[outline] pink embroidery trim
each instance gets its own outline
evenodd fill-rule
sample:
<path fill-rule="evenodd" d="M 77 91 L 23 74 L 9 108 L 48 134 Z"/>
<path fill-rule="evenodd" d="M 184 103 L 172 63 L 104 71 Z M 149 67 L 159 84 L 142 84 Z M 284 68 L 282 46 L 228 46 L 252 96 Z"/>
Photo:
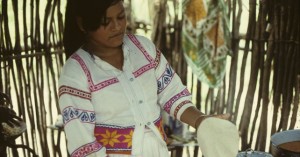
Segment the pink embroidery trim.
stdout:
<path fill-rule="evenodd" d="M 149 62 L 152 63 L 153 61 L 153 59 L 149 54 L 144 48 L 142 45 L 134 35 L 130 34 L 128 34 L 129 39 L 136 45 L 139 50 L 140 48 L 140 50 L 144 55 Z"/>
<path fill-rule="evenodd" d="M 86 65 L 80 56 L 76 54 L 74 54 L 70 57 L 74 59 L 79 63 L 83 70 L 86 75 L 88 82 L 90 91 L 93 92 L 100 90 L 106 87 L 115 83 L 119 82 L 117 78 L 113 78 L 99 83 L 95 85 L 94 84 L 92 79 L 91 76 L 90 72 Z"/>
<path fill-rule="evenodd" d="M 89 87 L 94 86 L 93 83 L 93 81 L 92 81 L 90 72 L 87 67 L 86 65 L 80 56 L 76 54 L 74 54 L 70 57 L 76 60 L 80 65 L 86 75 L 86 76 L 88 80 L 89 86 L 91 86 Z"/>
<path fill-rule="evenodd" d="M 85 157 L 90 154 L 98 151 L 102 148 L 102 145 L 100 144 L 96 141 L 95 141 L 91 143 L 89 143 L 80 147 L 74 151 L 71 155 L 71 157 Z"/>
<path fill-rule="evenodd" d="M 106 87 L 115 83 L 119 82 L 117 78 L 114 78 L 101 82 L 98 84 L 90 87 L 91 92 L 94 92 L 102 89 Z"/>
<path fill-rule="evenodd" d="M 171 98 L 164 106 L 165 107 L 163 107 L 166 112 L 170 114 L 170 112 L 171 108 L 176 101 L 183 97 L 191 95 L 190 94 L 190 92 L 186 89 L 184 89 L 184 90 Z"/>
<path fill-rule="evenodd" d="M 147 71 L 155 67 L 155 64 L 150 64 L 152 63 L 148 64 L 144 66 L 137 70 L 138 71 L 133 72 L 133 74 L 135 77 L 136 78 Z"/>
<path fill-rule="evenodd" d="M 160 62 L 161 55 L 161 51 L 158 49 L 156 49 L 156 53 L 155 64 L 155 70 L 157 68 Z"/>
<path fill-rule="evenodd" d="M 91 100 L 91 94 L 87 92 L 74 88 L 67 86 L 61 86 L 59 89 L 59 97 L 60 97 L 64 94 L 68 94 L 78 97 L 89 100 Z"/>
<path fill-rule="evenodd" d="M 151 69 L 156 67 L 157 65 L 156 61 L 154 60 L 153 59 L 149 54 L 144 48 L 142 45 L 134 35 L 130 34 L 128 34 L 129 39 L 135 44 L 138 49 L 142 52 L 145 57 L 150 63 L 144 66 L 137 70 L 138 71 L 133 72 L 133 74 L 135 77 L 136 78 L 138 77 L 147 71 Z"/>
<path fill-rule="evenodd" d="M 192 103 L 191 101 L 187 100 L 186 100 L 182 102 L 175 108 L 174 115 L 174 116 L 177 120 L 178 119 L 181 117 L 177 117 L 178 112 L 185 104 Z"/>

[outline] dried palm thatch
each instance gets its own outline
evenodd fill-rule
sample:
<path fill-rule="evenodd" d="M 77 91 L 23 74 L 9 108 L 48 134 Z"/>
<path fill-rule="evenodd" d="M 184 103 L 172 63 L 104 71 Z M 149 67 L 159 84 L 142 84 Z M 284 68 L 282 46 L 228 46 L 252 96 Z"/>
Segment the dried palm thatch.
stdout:
<path fill-rule="evenodd" d="M 59 0 L 41 1 L 37 0 L 28 0 L 20 1 L 14 0 L 10 1 L 6 0 L 2 0 L 0 14 L 0 66 L 1 64 L 0 72 L 1 76 L 0 87 L 1 92 L 5 93 L 11 97 L 13 102 L 14 107 L 17 112 L 18 116 L 25 120 L 27 127 L 27 131 L 19 138 L 19 143 L 29 146 L 31 148 L 41 156 L 51 156 L 55 155 L 62 156 L 59 147 L 60 140 L 56 141 L 56 137 L 61 134 L 47 128 L 47 125 L 51 125 L 59 111 L 57 107 L 58 104 L 56 92 L 57 88 L 57 79 L 64 61 L 62 39 L 63 25 L 62 2 Z M 30 153 L 25 149 L 21 152 L 26 156 L 30 156 Z M 12 155 L 9 151 L 8 155 Z"/>
<path fill-rule="evenodd" d="M 299 31 L 300 27 L 298 13 L 300 1 L 285 0 L 274 1 L 268 0 L 249 0 L 249 10 L 244 10 L 245 1 L 239 0 L 226 0 L 229 10 L 227 15 L 231 20 L 231 48 L 232 52 L 224 80 L 221 88 L 208 88 L 206 84 L 201 82 L 196 78 L 186 76 L 189 71 L 183 55 L 181 36 L 182 26 L 182 4 L 175 0 L 160 0 L 157 8 L 152 31 L 154 41 L 173 66 L 185 84 L 191 83 L 190 87 L 196 98 L 195 103 L 201 110 L 209 114 L 228 112 L 233 114 L 232 120 L 240 127 L 242 143 L 241 151 L 250 148 L 268 152 L 269 136 L 275 132 L 295 128 L 297 121 L 297 115 L 299 111 L 300 81 L 300 54 L 299 47 L 300 35 Z M 27 131 L 23 134 L 18 142 L 28 146 L 43 157 L 60 156 L 66 152 L 65 140 L 59 130 L 53 130 L 46 127 L 53 123 L 58 113 L 57 88 L 57 79 L 65 59 L 62 42 L 64 25 L 63 21 L 65 1 L 55 0 L 42 1 L 36 0 L 25 0 L 21 1 L 13 0 L 2 0 L 0 12 L 0 71 L 1 77 L 0 90 L 13 98 L 13 104 L 18 116 L 25 120 L 27 125 Z M 248 23 L 246 34 L 241 34 L 240 26 L 244 22 Z M 241 18 L 243 12 L 248 12 L 250 18 L 246 19 Z M 25 149 L 18 153 L 30 156 L 29 152 Z M 136 27 L 131 20 L 131 31 L 135 32 Z M 13 156 L 10 150 L 7 155 Z M 242 41 L 245 45 L 241 46 Z"/>

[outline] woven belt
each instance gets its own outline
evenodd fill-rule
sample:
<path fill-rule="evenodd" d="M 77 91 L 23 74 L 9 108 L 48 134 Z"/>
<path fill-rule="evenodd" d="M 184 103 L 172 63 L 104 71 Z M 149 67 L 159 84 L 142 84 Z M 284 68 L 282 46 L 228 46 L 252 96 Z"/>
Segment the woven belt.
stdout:
<path fill-rule="evenodd" d="M 135 127 L 134 125 L 132 126 L 121 126 L 102 124 L 96 124 L 95 131 L 94 129 L 94 134 L 98 142 L 105 147 L 106 147 L 106 153 L 109 154 L 131 154 L 132 148 L 132 140 Z M 166 142 L 167 138 L 163 128 L 163 125 L 162 119 L 161 115 L 158 119 L 153 122 L 159 131 L 162 139 Z M 145 129 L 150 131 L 150 129 L 146 126 L 145 125 Z"/>

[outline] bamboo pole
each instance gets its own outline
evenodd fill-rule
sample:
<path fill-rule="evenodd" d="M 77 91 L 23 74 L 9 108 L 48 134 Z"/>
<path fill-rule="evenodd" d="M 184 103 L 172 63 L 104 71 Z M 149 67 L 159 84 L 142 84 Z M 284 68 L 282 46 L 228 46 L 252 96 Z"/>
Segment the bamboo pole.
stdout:
<path fill-rule="evenodd" d="M 232 37 L 231 46 L 232 52 L 230 68 L 229 76 L 230 78 L 228 88 L 227 109 L 227 113 L 228 113 L 232 114 L 233 112 L 235 96 L 236 91 L 237 71 L 239 56 L 239 45 L 240 41 L 239 37 L 242 9 L 242 1 L 240 0 L 237 1 L 238 4 L 236 4 L 236 1 L 233 1 L 232 20 L 233 18 L 232 23 L 233 26 L 232 31 Z M 236 13 L 236 8 L 238 8 L 238 10 Z"/>
<path fill-rule="evenodd" d="M 252 113 L 251 114 L 254 97 L 254 96 L 256 89 L 257 76 L 258 76 L 259 61 L 255 58 L 258 58 L 258 45 L 257 41 L 253 41 L 253 47 L 251 63 L 251 68 L 250 79 L 247 91 L 244 109 L 242 115 L 240 127 L 240 129 L 242 140 L 242 150 L 245 150 L 250 147 L 248 144 L 247 140 L 248 138 L 248 131 L 250 120 Z M 255 34 L 254 39 L 258 39 L 259 35 L 259 31 L 255 31 Z M 254 0 L 250 0 L 250 6 L 256 4 L 256 1 Z M 256 23 L 255 30 L 256 30 L 259 28 L 257 24 Z"/>
<path fill-rule="evenodd" d="M 258 124 L 259 128 L 256 144 L 256 150 L 264 151 L 265 149 L 267 132 L 267 128 L 268 124 L 267 125 L 269 98 L 268 99 L 269 93 L 269 82 L 270 74 L 269 70 L 272 58 L 268 58 L 268 56 L 267 55 L 267 60 L 265 62 L 265 45 L 266 43 L 264 39 L 265 37 L 265 32 L 267 24 L 267 13 L 268 9 L 267 4 L 267 0 L 264 0 L 260 1 L 260 9 L 259 13 L 261 18 L 258 18 L 259 28 L 259 39 L 259 57 L 261 73 L 260 72 L 260 77 L 259 92 L 257 101 L 258 103 L 257 108 L 261 108 L 261 114 L 259 120 L 260 120 Z M 256 121 L 253 121 L 253 124 L 256 124 Z M 256 115 L 257 113 L 258 115 L 258 109 L 257 111 Z M 271 49 L 268 50 L 272 51 Z"/>

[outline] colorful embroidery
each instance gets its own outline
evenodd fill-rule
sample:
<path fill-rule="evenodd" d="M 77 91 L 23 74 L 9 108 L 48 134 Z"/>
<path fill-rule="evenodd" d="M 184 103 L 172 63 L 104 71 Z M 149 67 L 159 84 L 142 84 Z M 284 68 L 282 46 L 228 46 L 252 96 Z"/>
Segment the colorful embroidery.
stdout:
<path fill-rule="evenodd" d="M 157 68 L 160 62 L 161 52 L 159 49 L 156 49 L 156 57 L 154 63 L 155 61 L 155 70 Z"/>
<path fill-rule="evenodd" d="M 99 143 L 106 147 L 106 150 L 108 154 L 113 153 L 127 154 L 131 154 L 132 142 L 132 136 L 134 128 L 134 126 L 123 127 L 119 126 L 112 125 L 98 124 L 97 123 L 94 133 L 96 138 Z"/>
<path fill-rule="evenodd" d="M 101 137 L 102 135 L 102 139 L 99 141 L 105 146 L 110 145 L 108 146 L 114 147 L 115 143 L 119 143 L 121 142 L 117 139 L 122 135 L 117 134 L 117 131 L 116 130 L 111 132 L 107 130 L 106 129 L 106 133 L 104 134 L 100 134 Z"/>
<path fill-rule="evenodd" d="M 94 133 L 97 140 L 100 144 L 106 147 L 106 152 L 109 154 L 117 154 L 115 153 L 122 154 L 131 154 L 132 146 L 132 139 L 134 130 L 134 126 L 129 126 L 125 127 L 113 125 L 101 124 L 96 124 L 95 130 Z M 163 125 L 162 118 L 161 116 L 156 120 L 154 122 L 155 126 L 156 126 L 161 134 L 162 137 L 166 142 L 167 138 L 163 129 Z"/>
<path fill-rule="evenodd" d="M 165 142 L 167 141 L 167 137 L 164 130 L 162 117 L 161 116 L 156 120 L 154 122 L 155 126 L 157 127 L 162 137 Z"/>
<path fill-rule="evenodd" d="M 89 143 L 80 147 L 74 151 L 71 155 L 71 157 L 85 157 L 90 154 L 98 151 L 103 147 L 96 141 L 95 141 L 91 143 Z"/>
<path fill-rule="evenodd" d="M 128 148 L 132 147 L 132 142 L 133 134 L 133 130 L 130 130 L 130 133 L 126 135 L 124 135 L 125 140 L 124 138 L 123 142 L 128 143 L 127 145 L 127 149 Z"/>
<path fill-rule="evenodd" d="M 174 115 L 174 116 L 177 120 L 179 117 L 177 117 L 177 115 L 178 111 L 182 108 L 181 107 L 185 105 L 185 104 L 192 103 L 191 101 L 187 100 L 186 100 L 182 102 L 175 108 Z"/>
<path fill-rule="evenodd" d="M 79 97 L 84 99 L 91 100 L 91 94 L 88 92 L 83 91 L 78 89 L 67 86 L 61 86 L 59 89 L 59 97 L 61 97 L 61 95 L 66 94 L 68 94 Z"/>
<path fill-rule="evenodd" d="M 150 64 L 152 63 L 148 64 L 144 66 L 137 70 L 138 71 L 133 72 L 133 74 L 135 77 L 136 78 L 147 71 L 155 67 L 155 64 Z"/>
<path fill-rule="evenodd" d="M 91 91 L 94 92 L 102 89 L 106 87 L 115 83 L 119 82 L 117 78 L 114 78 L 101 82 L 98 84 L 91 87 L 90 88 Z"/>
<path fill-rule="evenodd" d="M 173 104 L 178 100 L 183 97 L 191 95 L 190 94 L 190 92 L 186 89 L 184 89 L 184 90 L 171 98 L 164 106 L 165 107 L 163 107 L 166 112 L 170 114 L 170 111 Z"/>
<path fill-rule="evenodd" d="M 95 113 L 92 111 L 83 110 L 71 107 L 71 106 L 64 108 L 63 111 L 63 120 L 65 125 L 72 120 L 77 119 L 78 119 L 83 123 L 94 123 L 95 121 Z"/>
<path fill-rule="evenodd" d="M 93 86 L 93 83 L 90 72 L 86 65 L 82 59 L 78 54 L 74 54 L 70 57 L 76 60 L 80 65 L 84 72 L 88 80 L 88 83 L 90 87 Z"/>
<path fill-rule="evenodd" d="M 161 76 L 157 81 L 158 91 L 157 90 L 158 94 L 162 92 L 170 83 L 175 73 L 169 64 L 168 65 L 167 63 L 166 68 L 164 72 Z"/>
<path fill-rule="evenodd" d="M 147 60 L 151 63 L 153 62 L 153 59 L 149 54 L 144 48 L 142 45 L 134 35 L 130 34 L 128 34 L 129 39 L 134 43 L 139 50 L 143 53 Z"/>
<path fill-rule="evenodd" d="M 74 59 L 79 63 L 83 70 L 87 78 L 89 86 L 91 92 L 94 92 L 102 89 L 106 87 L 115 83 L 119 82 L 117 78 L 113 78 L 99 83 L 95 85 L 94 84 L 92 79 L 91 76 L 90 72 L 86 65 L 80 56 L 76 54 L 74 54 L 70 57 Z"/>
<path fill-rule="evenodd" d="M 128 34 L 129 39 L 135 44 L 138 49 L 142 52 L 145 57 L 149 62 L 150 63 L 146 65 L 137 70 L 138 71 L 133 72 L 133 74 L 136 78 L 147 71 L 151 69 L 156 67 L 157 66 L 155 61 L 144 48 L 142 45 L 134 35 Z"/>

